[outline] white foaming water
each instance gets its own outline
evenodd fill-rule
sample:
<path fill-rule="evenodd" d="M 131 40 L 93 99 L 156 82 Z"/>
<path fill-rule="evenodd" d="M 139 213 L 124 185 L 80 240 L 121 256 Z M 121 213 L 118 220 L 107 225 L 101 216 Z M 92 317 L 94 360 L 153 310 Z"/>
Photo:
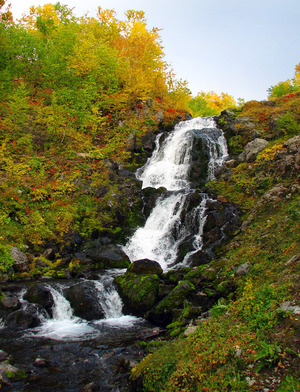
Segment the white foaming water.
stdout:
<path fill-rule="evenodd" d="M 74 316 L 73 311 L 70 304 L 62 294 L 62 288 L 60 285 L 57 289 L 49 285 L 48 287 L 50 290 L 54 300 L 54 306 L 52 310 L 53 314 L 53 318 L 44 320 L 44 322 L 38 327 L 35 329 L 39 332 L 35 336 L 41 336 L 53 339 L 58 340 L 70 339 L 75 340 L 85 335 L 89 335 L 95 333 L 95 329 L 89 325 L 86 321 Z"/>
<path fill-rule="evenodd" d="M 157 136 L 156 147 L 151 158 L 149 158 L 145 165 L 137 171 L 136 176 L 143 182 L 142 188 L 151 187 L 155 188 L 164 187 L 170 191 L 181 191 L 179 192 L 170 192 L 169 197 L 160 197 L 146 222 L 144 227 L 138 229 L 123 249 L 131 261 L 146 258 L 158 261 L 164 270 L 172 267 L 177 257 L 179 246 L 188 235 L 193 235 L 193 246 L 195 250 L 188 253 L 180 264 L 187 264 L 191 256 L 202 247 L 202 237 L 205 220 L 205 215 L 207 196 L 203 196 L 203 200 L 194 211 L 193 219 L 198 221 L 198 230 L 194 233 L 188 233 L 181 223 L 181 213 L 188 193 L 194 192 L 190 189 L 189 174 L 192 158 L 192 152 L 194 141 L 200 138 L 206 148 L 209 157 L 207 175 L 207 180 L 213 180 L 216 169 L 221 166 L 228 156 L 226 140 L 221 130 L 217 129 L 213 118 L 197 118 L 179 123 L 171 133 L 163 141 L 164 133 Z"/>
<path fill-rule="evenodd" d="M 186 194 L 177 192 L 172 194 L 167 198 L 159 198 L 144 227 L 139 228 L 134 234 L 125 247 L 125 252 L 131 261 L 135 260 L 145 258 L 159 262 L 163 269 L 167 268 L 168 264 L 172 262 L 176 256 L 177 252 L 178 244 L 172 233 L 180 224 L 180 215 L 186 198 Z"/>
<path fill-rule="evenodd" d="M 111 326 L 122 327 L 129 327 L 141 319 L 133 316 L 125 316 L 122 312 L 122 303 L 121 299 L 113 285 L 113 277 L 118 273 L 123 272 L 110 270 L 100 277 L 98 281 L 94 281 L 98 299 L 105 313 L 105 319 L 98 320 L 94 320 L 90 322 L 75 316 L 69 302 L 63 295 L 63 286 L 59 285 L 55 287 L 48 285 L 54 300 L 54 306 L 52 310 L 53 318 L 51 319 L 42 318 L 42 324 L 38 327 L 34 329 L 34 334 L 30 334 L 31 336 L 44 337 L 59 340 L 76 340 L 89 339 L 98 336 L 100 331 L 97 326 L 106 324 Z"/>

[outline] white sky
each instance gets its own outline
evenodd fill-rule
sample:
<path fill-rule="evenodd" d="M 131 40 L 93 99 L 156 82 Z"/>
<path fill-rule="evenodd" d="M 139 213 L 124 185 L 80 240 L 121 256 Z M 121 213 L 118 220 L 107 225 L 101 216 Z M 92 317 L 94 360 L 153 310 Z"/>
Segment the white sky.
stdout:
<path fill-rule="evenodd" d="M 95 16 L 98 6 L 115 10 L 119 19 L 123 19 L 124 11 L 130 9 L 145 11 L 148 27 L 157 27 L 163 29 L 160 33 L 165 51 L 165 59 L 173 68 L 178 78 L 186 80 L 194 96 L 200 91 L 226 92 L 238 98 L 262 100 L 267 98 L 267 88 L 294 76 L 294 68 L 300 61 L 300 0 L 294 0 L 107 0 L 60 0 L 60 4 L 65 4 L 74 9 L 75 15 L 79 16 L 88 12 L 89 16 Z M 15 20 L 25 12 L 27 13 L 31 5 L 41 5 L 51 2 L 55 4 L 57 0 L 7 0 L 12 6 L 12 10 Z"/>

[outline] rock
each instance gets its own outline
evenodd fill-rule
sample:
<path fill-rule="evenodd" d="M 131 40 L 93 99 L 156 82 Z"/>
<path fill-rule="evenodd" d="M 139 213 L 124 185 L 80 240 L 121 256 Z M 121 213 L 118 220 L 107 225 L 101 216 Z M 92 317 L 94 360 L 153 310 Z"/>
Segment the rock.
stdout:
<path fill-rule="evenodd" d="M 284 311 L 289 311 L 296 315 L 300 314 L 300 306 L 294 306 L 291 301 L 287 301 L 281 304 L 280 303 L 280 308 Z"/>
<path fill-rule="evenodd" d="M 52 309 L 54 305 L 54 299 L 52 294 L 50 288 L 46 287 L 42 284 L 34 284 L 34 285 L 30 287 L 27 291 L 24 296 L 24 299 L 32 303 L 39 304 L 44 307 L 50 316 L 52 317 Z"/>
<path fill-rule="evenodd" d="M 288 190 L 284 185 L 280 184 L 278 184 L 270 190 L 265 193 L 258 202 L 257 205 L 258 207 L 261 206 L 266 203 L 271 203 L 276 201 L 281 200 L 287 195 L 288 191 Z"/>
<path fill-rule="evenodd" d="M 4 308 L 10 310 L 15 310 L 19 308 L 20 307 L 20 303 L 19 302 L 18 297 L 10 294 L 11 295 L 7 295 L 2 298 L 1 303 Z"/>
<path fill-rule="evenodd" d="M 187 336 L 195 332 L 197 328 L 198 327 L 194 325 L 189 325 L 185 330 L 184 332 L 184 336 Z"/>
<path fill-rule="evenodd" d="M 232 160 L 229 160 L 225 162 L 225 166 L 228 168 L 233 168 L 237 166 L 238 165 L 238 161 L 234 159 L 230 159 Z"/>
<path fill-rule="evenodd" d="M 87 320 L 92 320 L 103 319 L 105 316 L 105 314 L 98 297 L 97 291 L 95 287 L 95 283 L 91 281 L 87 281 L 78 284 L 69 288 L 66 293 L 66 297 L 70 303 L 72 307 L 75 316 L 77 316 Z"/>
<path fill-rule="evenodd" d="M 238 276 L 244 275 L 248 273 L 250 268 L 250 264 L 247 262 L 239 266 L 236 272 L 236 275 L 240 275 Z"/>
<path fill-rule="evenodd" d="M 86 252 L 85 255 L 96 263 L 98 268 L 126 268 L 130 265 L 130 261 L 127 255 L 123 251 L 120 246 L 114 245 L 107 245 L 109 246 L 104 246 L 100 248 L 97 247 Z"/>
<path fill-rule="evenodd" d="M 145 275 L 152 274 L 161 275 L 163 272 L 163 270 L 159 263 L 155 261 L 147 259 L 140 259 L 142 260 L 137 260 L 130 264 L 130 265 L 127 270 L 129 272 L 140 275 Z"/>
<path fill-rule="evenodd" d="M 135 151 L 136 145 L 136 135 L 134 132 L 130 134 L 127 140 L 127 148 L 129 152 L 133 153 Z"/>
<path fill-rule="evenodd" d="M 6 351 L 0 350 L 0 362 L 6 361 L 9 357 L 8 353 L 4 352 Z"/>
<path fill-rule="evenodd" d="M 27 256 L 19 249 L 15 247 L 13 247 L 10 252 L 11 256 L 14 261 L 13 267 L 15 271 L 20 273 L 23 272 L 28 272 L 29 270 L 29 264 Z"/>
<path fill-rule="evenodd" d="M 118 290 L 123 301 L 125 309 L 129 312 L 139 316 L 143 316 L 145 312 L 149 311 L 158 301 L 158 296 L 160 280 L 156 274 L 148 275 L 140 275 L 129 272 L 127 272 L 123 275 L 115 277 L 114 281 L 118 288 Z"/>
<path fill-rule="evenodd" d="M 182 281 L 163 299 L 151 310 L 145 315 L 146 319 L 156 324 L 165 326 L 172 322 L 174 316 L 178 313 L 178 309 L 183 309 L 184 303 L 195 290 L 195 288 L 190 282 L 186 281 Z"/>
<path fill-rule="evenodd" d="M 55 250 L 53 248 L 49 248 L 44 251 L 43 256 L 44 257 L 49 260 L 52 261 L 54 261 L 56 257 L 55 254 Z"/>
<path fill-rule="evenodd" d="M 41 317 L 47 317 L 46 312 L 40 305 L 34 305 L 30 304 L 24 309 L 19 309 L 13 312 L 8 314 L 6 321 L 7 326 L 13 328 L 25 328 L 23 329 L 33 328 L 41 324 Z"/>
<path fill-rule="evenodd" d="M 265 149 L 268 144 L 268 142 L 264 139 L 257 138 L 252 141 L 246 144 L 246 145 L 243 152 L 239 155 L 238 160 L 241 162 L 251 162 L 255 161 L 257 154 Z"/>
<path fill-rule="evenodd" d="M 37 358 L 36 358 L 33 364 L 35 367 L 39 367 L 41 368 L 50 366 L 51 362 L 50 361 L 43 358 L 39 358 L 41 357 Z"/>
<path fill-rule="evenodd" d="M 10 379 L 12 379 L 12 381 L 16 381 L 20 379 L 25 378 L 25 373 L 21 370 L 9 364 L 2 363 L 1 365 L 0 363 L 0 379 L 1 383 L 8 385 L 12 384 Z"/>

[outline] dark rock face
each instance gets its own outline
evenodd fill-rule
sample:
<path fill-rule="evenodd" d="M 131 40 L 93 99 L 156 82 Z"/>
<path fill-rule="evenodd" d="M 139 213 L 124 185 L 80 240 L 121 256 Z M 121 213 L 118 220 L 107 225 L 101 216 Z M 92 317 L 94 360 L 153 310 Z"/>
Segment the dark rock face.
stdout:
<path fill-rule="evenodd" d="M 91 281 L 87 281 L 78 284 L 69 288 L 66 293 L 66 297 L 70 303 L 74 312 L 74 315 L 82 318 L 88 320 L 94 320 L 101 319 L 105 317 L 104 311 L 99 301 L 95 287 L 95 284 Z"/>
<path fill-rule="evenodd" d="M 84 256 L 89 259 L 96 263 L 98 268 L 125 268 L 130 265 L 130 261 L 128 257 L 122 250 L 120 246 L 116 245 L 106 245 L 108 246 L 96 247 L 92 248 L 84 252 Z"/>
<path fill-rule="evenodd" d="M 54 300 L 52 295 L 50 289 L 41 284 L 36 284 L 32 286 L 31 286 L 25 294 L 24 299 L 32 303 L 38 304 L 44 307 L 50 316 L 52 317 L 52 308 L 54 304 Z"/>
<path fill-rule="evenodd" d="M 42 306 L 38 305 L 29 304 L 26 308 L 20 309 L 8 314 L 6 321 L 6 325 L 11 328 L 23 328 L 25 329 L 29 328 L 33 328 L 41 324 L 41 317 L 47 317 L 46 311 L 44 310 Z"/>
<path fill-rule="evenodd" d="M 163 271 L 159 263 L 155 261 L 147 259 L 143 259 L 135 261 L 129 266 L 127 271 L 136 274 L 141 275 L 154 274 L 161 275 Z"/>

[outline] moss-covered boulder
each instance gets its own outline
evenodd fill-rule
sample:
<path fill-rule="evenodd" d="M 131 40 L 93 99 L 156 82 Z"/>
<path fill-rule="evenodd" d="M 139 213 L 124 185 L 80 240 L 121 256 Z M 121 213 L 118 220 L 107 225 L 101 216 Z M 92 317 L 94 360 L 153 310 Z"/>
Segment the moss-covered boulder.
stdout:
<path fill-rule="evenodd" d="M 138 316 L 142 316 L 148 311 L 157 303 L 158 299 L 159 286 L 160 282 L 160 278 L 155 274 L 151 274 L 146 275 L 136 274 L 129 272 L 127 272 L 123 275 L 115 277 L 114 281 L 117 286 L 119 292 L 124 304 L 124 311 L 131 313 Z"/>
<path fill-rule="evenodd" d="M 184 306 L 185 301 L 190 297 L 195 290 L 195 288 L 193 284 L 187 281 L 182 281 L 164 298 L 151 310 L 146 314 L 146 319 L 157 324 L 165 326 L 172 322 L 173 319 L 180 314 Z"/>

